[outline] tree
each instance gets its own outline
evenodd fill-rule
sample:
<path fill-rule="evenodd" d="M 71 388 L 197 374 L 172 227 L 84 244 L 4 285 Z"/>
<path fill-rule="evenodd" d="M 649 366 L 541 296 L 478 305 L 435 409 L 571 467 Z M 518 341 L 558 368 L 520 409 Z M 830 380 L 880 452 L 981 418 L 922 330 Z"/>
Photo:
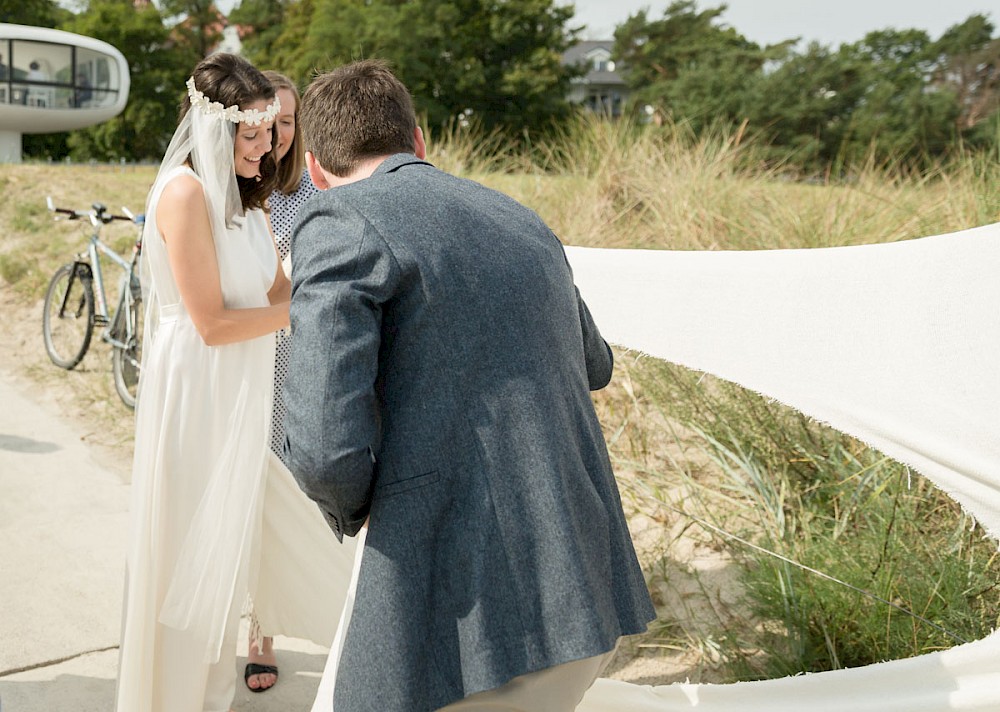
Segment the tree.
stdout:
<path fill-rule="evenodd" d="M 621 61 L 634 106 L 653 106 L 700 131 L 718 124 L 737 124 L 746 121 L 769 140 L 776 151 L 792 151 L 796 162 L 818 167 L 844 158 L 855 159 L 873 154 L 884 160 L 924 161 L 936 159 L 951 150 L 959 134 L 958 126 L 970 126 L 997 110 L 1000 43 L 991 39 L 992 28 L 982 16 L 975 16 L 933 43 L 925 31 L 891 29 L 869 33 L 859 42 L 832 49 L 814 43 L 798 54 L 792 40 L 761 48 L 717 21 L 726 6 L 700 11 L 693 0 L 673 1 L 660 20 L 650 20 L 643 10 L 617 28 L 615 53 Z"/>
<path fill-rule="evenodd" d="M 572 15 L 570 8 L 556 7 L 551 0 L 426 0 L 419 2 L 400 5 L 395 35 L 402 40 L 395 50 L 391 45 L 392 35 L 384 36 L 380 43 L 396 62 L 401 77 L 419 98 L 419 104 L 431 124 L 444 125 L 461 115 L 472 116 L 486 129 L 501 128 L 513 133 L 521 133 L 542 127 L 569 111 L 566 102 L 570 72 L 560 64 L 562 54 L 569 44 L 565 26 Z M 404 30 L 419 26 L 418 33 Z"/>
<path fill-rule="evenodd" d="M 132 159 L 160 159 L 176 125 L 178 110 L 184 90 L 184 82 L 194 64 L 189 50 L 172 42 L 160 12 L 153 5 L 135 8 L 130 0 L 92 0 L 86 10 L 64 25 L 62 29 L 104 40 L 121 51 L 129 64 L 131 79 L 129 102 L 122 113 L 107 122 L 71 133 L 67 141 L 74 157 L 80 159 L 112 160 L 121 158 Z"/>
<path fill-rule="evenodd" d="M 937 66 L 932 77 L 932 83 L 935 88 L 952 91 L 956 96 L 960 111 L 957 121 L 958 129 L 965 132 L 994 115 L 1000 108 L 1000 38 L 993 38 L 994 27 L 984 15 L 972 15 L 965 21 L 948 29 L 933 46 L 933 50 L 938 56 Z"/>
<path fill-rule="evenodd" d="M 837 158 L 850 128 L 851 116 L 866 92 L 869 67 L 819 43 L 810 43 L 803 54 L 789 53 L 786 59 L 764 74 L 756 86 L 758 90 L 748 113 L 751 125 L 764 133 L 768 140 L 784 154 L 792 153 L 795 163 L 808 166 L 829 164 Z"/>
<path fill-rule="evenodd" d="M 163 0 L 162 5 L 166 15 L 181 19 L 174 26 L 172 32 L 173 38 L 179 45 L 189 47 L 195 54 L 195 62 L 209 55 L 221 41 L 225 18 L 217 8 L 212 0 Z"/>
<path fill-rule="evenodd" d="M 286 6 L 290 3 L 286 0 L 244 0 L 229 13 L 228 21 L 239 28 L 241 35 L 241 52 L 249 61 L 262 68 L 269 68 L 272 58 L 277 52 L 277 43 L 282 34 L 285 21 Z"/>
<path fill-rule="evenodd" d="M 471 116 L 487 130 L 500 129 L 516 135 L 542 128 L 569 110 L 565 101 L 570 76 L 576 71 L 561 65 L 561 56 L 575 34 L 565 29 L 572 15 L 572 8 L 558 6 L 551 0 L 300 0 L 285 7 L 283 32 L 273 45 L 274 53 L 260 64 L 282 70 L 301 83 L 307 81 L 313 73 L 359 58 L 382 58 L 388 60 L 401 80 L 411 89 L 417 109 L 434 126 L 442 126 L 462 116 Z"/>
<path fill-rule="evenodd" d="M 0 22 L 51 28 L 57 27 L 60 22 L 68 18 L 71 14 L 68 10 L 61 8 L 55 0 L 0 0 Z"/>
<path fill-rule="evenodd" d="M 779 59 L 786 54 L 791 41 L 764 48 L 748 40 L 734 29 L 716 24 L 726 5 L 698 12 L 694 0 L 683 0 L 671 4 L 665 11 L 662 19 L 650 20 L 645 9 L 630 17 L 615 31 L 615 54 L 620 60 L 626 83 L 632 91 L 630 102 L 635 108 L 651 105 L 700 130 L 720 122 L 739 123 L 746 118 L 758 89 L 765 63 Z"/>
<path fill-rule="evenodd" d="M 957 134 L 954 127 L 959 108 L 952 91 L 928 91 L 929 80 L 934 67 L 935 51 L 926 31 L 914 30 L 886 30 L 869 33 L 858 43 L 841 46 L 840 53 L 845 59 L 867 67 L 862 79 L 864 92 L 851 116 L 850 131 L 845 140 L 845 149 L 849 155 L 857 156 L 873 150 L 877 156 L 894 159 L 920 159 L 942 155 L 953 144 Z"/>
<path fill-rule="evenodd" d="M 285 8 L 284 25 L 269 61 L 258 60 L 261 66 L 273 66 L 293 78 L 300 84 L 305 84 L 318 72 L 345 62 L 370 56 L 370 38 L 374 31 L 373 14 L 379 11 L 379 6 L 369 7 L 365 0 L 296 0 Z"/>

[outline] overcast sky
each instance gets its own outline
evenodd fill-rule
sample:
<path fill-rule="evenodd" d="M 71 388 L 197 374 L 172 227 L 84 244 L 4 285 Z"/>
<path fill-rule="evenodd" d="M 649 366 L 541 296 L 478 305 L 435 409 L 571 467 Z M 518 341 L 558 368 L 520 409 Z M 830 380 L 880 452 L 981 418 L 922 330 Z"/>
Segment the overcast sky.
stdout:
<path fill-rule="evenodd" d="M 698 9 L 707 9 L 726 4 L 728 8 L 721 20 L 752 41 L 763 45 L 800 36 L 805 42 L 816 40 L 823 44 L 836 46 L 861 39 L 869 31 L 888 28 L 903 29 L 925 29 L 934 40 L 946 29 L 977 13 L 987 14 L 994 25 L 1000 24 L 1000 0 L 834 0 L 699 0 Z M 588 26 L 582 35 L 588 39 L 611 39 L 615 26 L 642 9 L 649 9 L 649 18 L 660 19 L 671 0 L 575 0 L 576 14 L 575 23 Z"/>

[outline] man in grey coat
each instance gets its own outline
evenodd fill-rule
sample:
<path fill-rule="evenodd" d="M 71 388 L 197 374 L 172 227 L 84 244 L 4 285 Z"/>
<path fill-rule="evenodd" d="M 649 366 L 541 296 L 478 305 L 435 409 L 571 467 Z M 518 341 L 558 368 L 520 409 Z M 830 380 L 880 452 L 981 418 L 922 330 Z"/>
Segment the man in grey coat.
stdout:
<path fill-rule="evenodd" d="M 317 502 L 338 537 L 368 529 L 356 585 L 356 600 L 341 654 L 334 695 L 336 712 L 422 712 L 432 710 L 573 710 L 607 661 L 621 636 L 643 632 L 655 613 L 632 544 L 590 390 L 602 389 L 612 377 L 612 355 L 575 288 L 561 243 L 536 214 L 504 195 L 440 171 L 424 161 L 425 145 L 406 89 L 381 62 L 362 60 L 315 79 L 304 95 L 300 118 L 312 181 L 324 191 L 303 206 L 292 239 L 292 353 L 286 390 L 288 446 L 292 470 L 304 491 Z"/>

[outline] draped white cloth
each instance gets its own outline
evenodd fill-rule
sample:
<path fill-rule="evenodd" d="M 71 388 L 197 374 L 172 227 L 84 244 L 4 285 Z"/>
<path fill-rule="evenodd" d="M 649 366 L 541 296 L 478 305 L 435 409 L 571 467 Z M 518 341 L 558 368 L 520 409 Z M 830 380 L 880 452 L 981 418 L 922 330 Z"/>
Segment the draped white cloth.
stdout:
<path fill-rule="evenodd" d="M 801 250 L 694 252 L 566 248 L 574 279 L 607 341 L 725 379 L 783 403 L 860 440 L 920 472 L 958 501 L 995 539 L 1000 536 L 1000 240 L 1000 223 L 960 232 L 888 244 Z M 854 669 L 811 674 L 769 681 L 718 685 L 639 686 L 602 679 L 588 693 L 579 709 L 586 712 L 696 710 L 706 712 L 777 711 L 814 712 L 936 712 L 946 710 L 1000 710 L 1000 631 L 983 639 L 941 652 Z"/>

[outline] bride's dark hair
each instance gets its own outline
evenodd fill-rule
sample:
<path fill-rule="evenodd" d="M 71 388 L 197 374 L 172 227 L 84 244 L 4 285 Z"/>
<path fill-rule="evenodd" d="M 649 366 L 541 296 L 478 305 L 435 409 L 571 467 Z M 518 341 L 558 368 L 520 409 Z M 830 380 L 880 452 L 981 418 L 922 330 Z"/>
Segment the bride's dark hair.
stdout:
<path fill-rule="evenodd" d="M 235 105 L 243 109 L 250 104 L 261 100 L 272 101 L 275 96 L 275 89 L 263 73 L 242 57 L 227 53 L 215 53 L 199 62 L 192 74 L 196 88 L 211 101 L 220 103 L 226 107 Z M 260 178 L 246 178 L 236 175 L 243 209 L 265 208 L 265 202 L 277 186 L 277 161 L 275 155 L 277 143 L 274 124 L 271 125 L 272 148 L 260 161 Z M 189 95 L 185 95 L 180 109 L 179 122 L 192 107 Z M 236 124 L 232 124 L 234 141 Z M 196 173 L 199 167 L 192 165 Z"/>

